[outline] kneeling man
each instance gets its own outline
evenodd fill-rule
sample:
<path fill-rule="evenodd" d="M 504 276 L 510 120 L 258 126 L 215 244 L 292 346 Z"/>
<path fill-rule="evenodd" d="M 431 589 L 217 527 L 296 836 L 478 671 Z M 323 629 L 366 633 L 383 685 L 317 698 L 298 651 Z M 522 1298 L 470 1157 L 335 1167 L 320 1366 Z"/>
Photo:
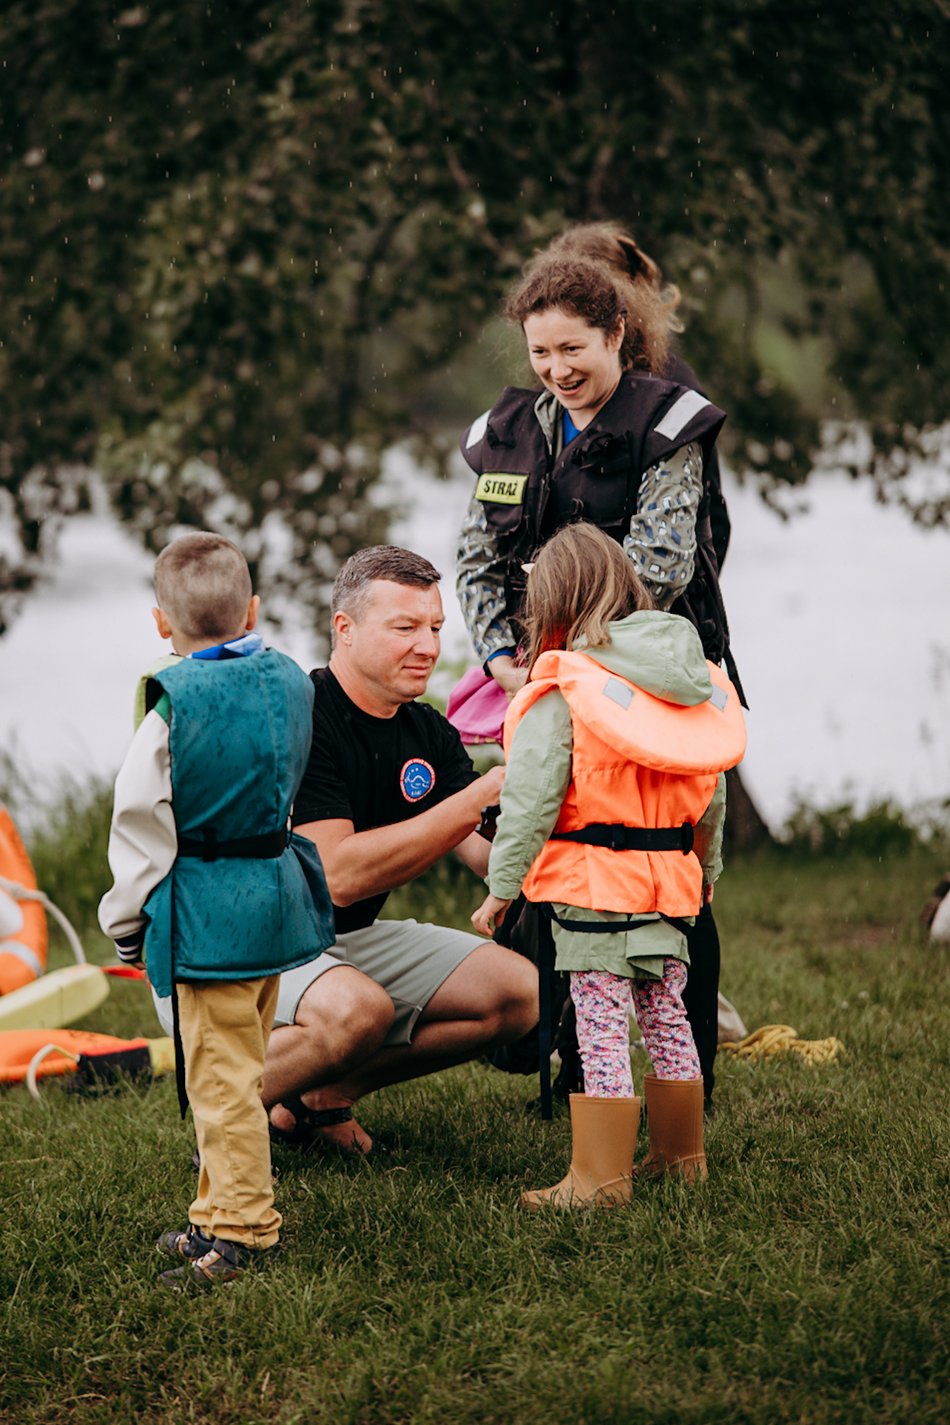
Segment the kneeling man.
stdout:
<path fill-rule="evenodd" d="M 500 766 L 478 777 L 454 729 L 436 710 L 415 700 L 424 692 L 439 655 L 443 618 L 438 571 L 423 557 L 389 545 L 359 551 L 342 566 L 332 593 L 333 648 L 329 665 L 311 673 L 315 691 L 311 756 L 294 808 L 295 829 L 316 843 L 335 908 L 337 943 L 329 953 L 281 977 L 275 1024 L 266 1059 L 263 1092 L 276 1137 L 304 1146 L 320 1137 L 350 1152 L 370 1153 L 371 1137 L 352 1119 L 353 1104 L 375 1089 L 452 1066 L 522 1037 L 538 1020 L 537 972 L 529 960 L 467 932 L 428 924 L 377 919 L 390 891 L 413 880 L 452 849 L 481 877 L 487 872 L 489 843 L 478 831 L 482 809 L 497 803 L 505 772 Z"/>

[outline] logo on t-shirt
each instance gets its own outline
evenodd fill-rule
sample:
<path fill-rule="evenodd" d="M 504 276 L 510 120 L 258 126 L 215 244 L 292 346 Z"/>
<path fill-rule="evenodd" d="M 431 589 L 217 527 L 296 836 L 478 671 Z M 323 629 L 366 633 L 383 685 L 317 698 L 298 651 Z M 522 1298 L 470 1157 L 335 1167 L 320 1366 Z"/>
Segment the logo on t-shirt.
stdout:
<path fill-rule="evenodd" d="M 400 787 L 403 795 L 407 801 L 416 802 L 425 796 L 435 784 L 436 776 L 433 768 L 426 760 L 415 758 L 405 762 L 400 775 Z"/>

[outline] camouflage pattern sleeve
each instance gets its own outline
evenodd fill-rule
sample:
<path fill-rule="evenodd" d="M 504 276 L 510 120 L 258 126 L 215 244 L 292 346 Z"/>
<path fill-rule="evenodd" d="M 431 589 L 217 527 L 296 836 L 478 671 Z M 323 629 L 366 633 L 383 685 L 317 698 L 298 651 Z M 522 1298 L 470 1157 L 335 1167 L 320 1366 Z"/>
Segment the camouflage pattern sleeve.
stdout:
<path fill-rule="evenodd" d="M 695 828 L 694 850 L 703 867 L 703 885 L 707 886 L 717 881 L 723 870 L 722 850 L 727 792 L 725 773 L 719 773 L 717 785 L 710 802 Z"/>
<path fill-rule="evenodd" d="M 641 480 L 637 508 L 631 519 L 629 532 L 622 545 L 660 609 L 667 610 L 693 577 L 696 549 L 696 519 L 702 492 L 703 453 L 697 444 L 690 443 L 646 471 Z"/>
<path fill-rule="evenodd" d="M 505 557 L 500 550 L 497 538 L 487 525 L 482 502 L 474 498 L 470 502 L 460 531 L 457 559 L 456 590 L 464 620 L 477 657 L 482 664 L 495 652 L 516 649 L 516 641 L 507 612 L 505 592 Z"/>

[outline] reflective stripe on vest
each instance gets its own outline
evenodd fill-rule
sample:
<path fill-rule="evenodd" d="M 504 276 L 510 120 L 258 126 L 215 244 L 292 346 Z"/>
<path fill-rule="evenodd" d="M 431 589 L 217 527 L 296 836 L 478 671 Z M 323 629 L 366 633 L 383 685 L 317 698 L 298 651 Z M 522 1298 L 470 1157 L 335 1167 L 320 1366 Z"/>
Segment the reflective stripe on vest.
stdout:
<path fill-rule="evenodd" d="M 654 428 L 657 433 L 670 439 L 675 439 L 693 418 L 697 414 L 712 403 L 696 391 L 688 390 L 678 398 L 662 419 Z"/>
<path fill-rule="evenodd" d="M 26 945 L 12 940 L 6 940 L 0 943 L 0 953 L 12 956 L 19 960 L 27 967 L 34 978 L 38 978 L 43 974 L 44 966 L 38 955 Z"/>

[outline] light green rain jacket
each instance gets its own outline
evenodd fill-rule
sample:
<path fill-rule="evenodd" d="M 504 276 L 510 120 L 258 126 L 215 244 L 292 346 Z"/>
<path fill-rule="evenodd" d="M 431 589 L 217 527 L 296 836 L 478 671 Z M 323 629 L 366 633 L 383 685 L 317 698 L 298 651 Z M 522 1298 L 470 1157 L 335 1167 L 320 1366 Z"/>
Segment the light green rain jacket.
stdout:
<path fill-rule="evenodd" d="M 573 737 L 569 707 L 561 692 L 554 688 L 530 707 L 517 726 L 511 745 L 497 831 L 491 852 L 487 882 L 492 895 L 514 900 L 530 867 L 552 832 L 571 781 Z M 658 697 L 682 706 L 695 706 L 710 697 L 711 685 L 700 641 L 693 626 L 680 616 L 649 609 L 610 624 L 609 646 L 578 649 L 602 666 Z M 554 902 L 554 911 L 564 919 L 639 922 L 639 928 L 610 934 L 570 931 L 553 925 L 558 970 L 601 970 L 637 979 L 662 978 L 665 958 L 689 959 L 684 936 L 654 913 L 636 916 L 620 912 L 599 912 Z M 696 827 L 694 848 L 703 866 L 704 886 L 717 881 L 722 869 L 721 852 L 725 802 L 725 776 L 720 774 L 711 802 Z"/>

